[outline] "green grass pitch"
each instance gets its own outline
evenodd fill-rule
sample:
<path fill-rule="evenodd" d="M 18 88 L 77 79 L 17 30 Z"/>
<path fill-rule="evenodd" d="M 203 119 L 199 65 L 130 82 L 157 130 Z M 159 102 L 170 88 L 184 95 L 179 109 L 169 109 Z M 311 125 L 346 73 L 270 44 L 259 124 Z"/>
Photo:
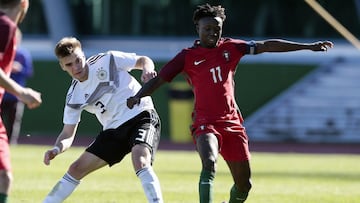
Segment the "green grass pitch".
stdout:
<path fill-rule="evenodd" d="M 310 154 L 287 154 L 265 153 L 252 153 L 252 172 L 253 188 L 246 203 L 331 203 L 354 203 L 360 201 L 360 155 Z M 43 154 L 47 148 L 46 146 L 25 145 L 11 146 L 14 180 L 10 201 L 12 203 L 40 203 L 57 181 L 61 178 L 68 167 L 82 152 L 84 148 L 74 147 L 57 157 L 48 167 L 42 163 Z M 111 168 L 105 167 L 84 178 L 79 186 L 72 195 L 64 202 L 69 203 L 142 203 L 146 202 L 140 182 L 135 175 L 128 155 L 121 163 Z M 155 170 L 160 178 L 164 198 L 166 203 L 193 203 L 198 202 L 197 186 L 200 167 L 200 160 L 195 151 L 158 151 L 154 165 Z M 219 157 L 217 174 L 214 185 L 214 203 L 219 203 L 227 199 L 232 180 L 224 161 Z"/>

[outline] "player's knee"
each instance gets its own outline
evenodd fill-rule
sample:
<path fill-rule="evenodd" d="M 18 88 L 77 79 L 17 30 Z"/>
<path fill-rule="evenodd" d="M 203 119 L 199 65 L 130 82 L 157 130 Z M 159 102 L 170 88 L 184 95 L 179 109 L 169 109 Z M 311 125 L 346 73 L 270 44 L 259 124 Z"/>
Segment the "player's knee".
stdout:
<path fill-rule="evenodd" d="M 68 172 L 71 174 L 77 173 L 77 172 L 79 169 L 79 164 L 76 162 L 72 163 L 69 167 Z"/>
<path fill-rule="evenodd" d="M 248 179 L 245 184 L 246 189 L 249 191 L 251 190 L 252 186 L 252 184 L 251 179 Z"/>
<path fill-rule="evenodd" d="M 152 156 L 149 149 L 145 146 L 140 144 L 138 144 L 133 147 L 131 152 L 132 160 L 135 170 L 139 170 L 140 169 L 151 165 L 151 156 Z"/>
<path fill-rule="evenodd" d="M 69 168 L 68 171 L 69 174 L 76 179 L 80 180 L 85 174 L 85 172 L 83 168 L 83 166 L 81 166 L 81 164 L 77 161 L 76 161 L 72 163 Z"/>
<path fill-rule="evenodd" d="M 203 167 L 203 169 L 207 171 L 216 172 L 216 160 L 214 159 L 209 158 L 209 159 L 204 160 L 202 161 Z"/>
<path fill-rule="evenodd" d="M 252 183 L 250 178 L 246 179 L 240 181 L 236 181 L 235 183 L 237 187 L 240 190 L 238 191 L 246 192 L 250 191 L 252 187 Z"/>
<path fill-rule="evenodd" d="M 9 187 L 12 181 L 13 180 L 12 175 L 9 171 L 1 170 L 0 173 L 0 181 L 3 186 Z"/>

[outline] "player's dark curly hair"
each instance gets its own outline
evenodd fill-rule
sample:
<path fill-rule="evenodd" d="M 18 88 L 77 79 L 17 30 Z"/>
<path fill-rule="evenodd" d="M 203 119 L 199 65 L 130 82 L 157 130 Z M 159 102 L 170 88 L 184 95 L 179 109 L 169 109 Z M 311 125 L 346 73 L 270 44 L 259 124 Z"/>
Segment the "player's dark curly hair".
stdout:
<path fill-rule="evenodd" d="M 220 17 L 224 22 L 226 18 L 225 12 L 225 8 L 224 8 L 220 5 L 216 6 L 212 6 L 207 3 L 208 4 L 199 5 L 194 12 L 193 16 L 193 20 L 194 24 L 198 24 L 198 22 L 201 18 L 206 17 Z"/>

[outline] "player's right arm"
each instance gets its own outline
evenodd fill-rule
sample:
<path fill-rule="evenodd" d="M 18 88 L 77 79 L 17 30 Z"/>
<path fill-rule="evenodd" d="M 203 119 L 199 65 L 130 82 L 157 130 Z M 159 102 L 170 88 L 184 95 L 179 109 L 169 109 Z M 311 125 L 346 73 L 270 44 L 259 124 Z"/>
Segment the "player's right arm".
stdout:
<path fill-rule="evenodd" d="M 149 96 L 157 89 L 163 84 L 167 81 L 164 80 L 158 76 L 157 76 L 146 83 L 145 83 L 135 96 L 127 98 L 127 106 L 131 109 L 132 109 L 134 105 L 138 105 L 139 104 L 142 97 Z"/>
<path fill-rule="evenodd" d="M 49 165 L 51 160 L 55 158 L 56 156 L 62 152 L 66 151 L 69 147 L 70 148 L 72 144 L 77 130 L 78 124 L 73 125 L 65 124 L 64 123 L 63 129 L 57 138 L 53 148 L 46 151 L 44 157 L 44 164 Z"/>
<path fill-rule="evenodd" d="M 131 109 L 132 109 L 134 105 L 138 105 L 139 104 L 142 97 L 149 96 L 157 89 L 162 85 L 167 82 L 169 82 L 178 74 L 183 70 L 185 62 L 185 57 L 186 51 L 184 50 L 179 53 L 163 67 L 157 76 L 153 78 L 143 85 L 141 89 L 138 91 L 136 95 L 127 99 L 127 106 Z"/>

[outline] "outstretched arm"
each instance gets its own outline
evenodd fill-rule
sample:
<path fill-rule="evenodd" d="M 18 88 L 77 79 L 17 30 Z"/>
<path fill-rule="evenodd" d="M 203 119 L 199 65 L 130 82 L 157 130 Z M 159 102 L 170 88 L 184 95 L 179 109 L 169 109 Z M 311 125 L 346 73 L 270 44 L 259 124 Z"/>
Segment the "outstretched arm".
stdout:
<path fill-rule="evenodd" d="M 269 39 L 271 40 L 260 41 L 256 41 L 256 54 L 258 54 L 266 52 L 286 52 L 302 50 L 321 51 L 327 51 L 328 49 L 333 47 L 333 43 L 329 41 L 321 41 L 310 43 L 301 43 L 297 42 L 278 39 Z"/>
<path fill-rule="evenodd" d="M 47 165 L 49 165 L 51 160 L 55 158 L 57 155 L 66 150 L 72 145 L 75 135 L 75 134 L 77 130 L 78 124 L 72 125 L 67 125 L 65 124 L 55 143 L 53 148 L 46 151 L 44 157 L 44 163 Z"/>
<path fill-rule="evenodd" d="M 139 104 L 142 97 L 149 96 L 158 88 L 167 81 L 163 80 L 160 76 L 156 76 L 156 77 L 152 79 L 143 85 L 143 86 L 138 92 L 136 95 L 127 99 L 127 105 L 131 110 L 135 105 Z"/>

